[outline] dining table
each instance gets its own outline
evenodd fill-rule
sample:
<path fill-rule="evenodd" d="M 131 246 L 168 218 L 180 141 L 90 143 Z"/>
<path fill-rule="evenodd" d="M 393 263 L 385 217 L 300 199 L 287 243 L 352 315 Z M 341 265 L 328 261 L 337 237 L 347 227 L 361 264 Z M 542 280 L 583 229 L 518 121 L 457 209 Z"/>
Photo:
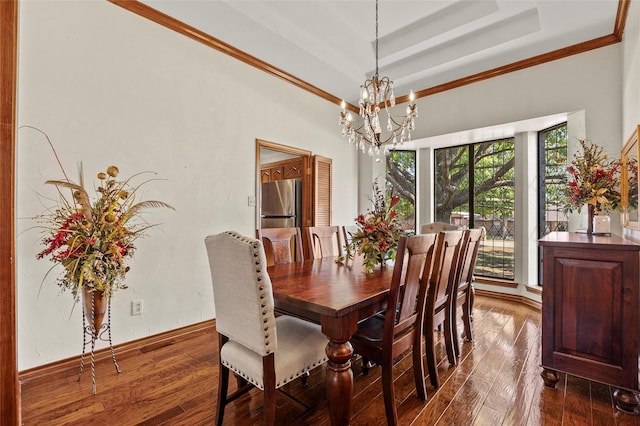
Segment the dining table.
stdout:
<path fill-rule="evenodd" d="M 389 262 L 383 267 L 379 266 L 372 272 L 365 272 L 361 258 L 342 261 L 335 257 L 325 257 L 267 267 L 272 285 L 275 307 L 278 312 L 289 314 L 320 324 L 322 332 L 329 338 L 326 350 L 327 357 L 326 386 L 328 405 L 332 425 L 349 425 L 352 411 L 353 376 L 351 368 L 353 349 L 349 341 L 358 328 L 358 322 L 385 309 L 393 271 L 393 263 Z"/>

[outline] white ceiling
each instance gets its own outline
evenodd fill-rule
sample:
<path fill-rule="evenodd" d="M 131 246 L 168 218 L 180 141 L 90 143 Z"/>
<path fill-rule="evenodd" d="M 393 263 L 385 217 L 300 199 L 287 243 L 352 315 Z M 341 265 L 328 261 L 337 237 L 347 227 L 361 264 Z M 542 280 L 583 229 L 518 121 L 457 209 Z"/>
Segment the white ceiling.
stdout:
<path fill-rule="evenodd" d="M 406 95 L 410 89 L 418 91 L 606 35 L 614 31 L 618 0 L 481 0 L 467 1 L 445 0 L 381 0 L 379 6 L 379 76 L 387 76 L 395 82 L 396 97 Z M 230 0 L 142 0 L 145 4 L 175 18 L 270 64 L 330 94 L 357 105 L 360 85 L 375 71 L 375 2 L 371 0 L 318 1 L 314 0 L 260 1 Z"/>

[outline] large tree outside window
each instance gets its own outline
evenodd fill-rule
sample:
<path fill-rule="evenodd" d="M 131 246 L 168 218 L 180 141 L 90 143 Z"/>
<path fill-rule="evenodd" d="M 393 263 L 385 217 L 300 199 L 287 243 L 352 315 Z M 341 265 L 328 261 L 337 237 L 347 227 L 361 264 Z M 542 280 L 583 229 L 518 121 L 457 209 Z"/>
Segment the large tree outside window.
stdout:
<path fill-rule="evenodd" d="M 416 180 L 416 155 L 415 151 L 390 151 L 386 158 L 386 176 L 387 196 L 395 195 L 401 198 L 395 209 L 398 213 L 399 220 L 403 230 L 408 231 L 415 231 L 416 227 L 415 222 Z"/>
<path fill-rule="evenodd" d="M 476 268 L 477 275 L 507 279 L 514 279 L 514 243 L 515 231 L 514 209 L 515 175 L 514 138 L 499 140 L 435 150 L 435 215 L 436 221 L 459 224 L 466 227 L 479 227 L 484 226 L 487 232 L 487 237 L 479 250 Z"/>

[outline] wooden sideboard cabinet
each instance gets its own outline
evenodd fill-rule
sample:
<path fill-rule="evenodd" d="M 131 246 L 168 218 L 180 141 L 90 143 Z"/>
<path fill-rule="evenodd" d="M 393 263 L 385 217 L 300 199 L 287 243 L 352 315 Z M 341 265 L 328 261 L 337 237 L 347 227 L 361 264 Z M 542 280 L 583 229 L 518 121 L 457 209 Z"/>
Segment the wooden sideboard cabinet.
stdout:
<path fill-rule="evenodd" d="M 624 411 L 638 413 L 640 322 L 640 245 L 615 235 L 601 236 L 563 232 L 553 232 L 539 240 L 543 255 L 542 336 L 542 377 L 546 386 L 554 388 L 558 380 L 558 371 L 613 386 L 616 407 Z"/>

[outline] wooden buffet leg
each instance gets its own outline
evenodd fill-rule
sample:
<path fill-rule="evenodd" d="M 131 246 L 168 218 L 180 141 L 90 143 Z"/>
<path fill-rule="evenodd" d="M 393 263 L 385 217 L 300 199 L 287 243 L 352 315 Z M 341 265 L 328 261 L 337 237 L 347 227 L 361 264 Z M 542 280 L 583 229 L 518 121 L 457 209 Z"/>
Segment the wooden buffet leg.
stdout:
<path fill-rule="evenodd" d="M 348 340 L 343 342 L 332 340 L 327 344 L 326 353 L 329 359 L 327 367 L 326 382 L 328 405 L 330 414 L 331 424 L 335 426 L 340 425 L 346 425 L 350 424 L 353 387 L 353 374 L 351 368 L 351 357 L 353 353 L 352 347 Z"/>
<path fill-rule="evenodd" d="M 557 372 L 553 370 L 547 368 L 543 368 L 542 372 L 540 374 L 544 382 L 545 387 L 551 388 L 555 388 L 557 383 L 559 379 Z"/>
<path fill-rule="evenodd" d="M 640 399 L 638 394 L 627 390 L 621 389 L 616 389 L 613 393 L 614 401 L 616 408 L 621 411 L 632 414 L 640 414 Z"/>

